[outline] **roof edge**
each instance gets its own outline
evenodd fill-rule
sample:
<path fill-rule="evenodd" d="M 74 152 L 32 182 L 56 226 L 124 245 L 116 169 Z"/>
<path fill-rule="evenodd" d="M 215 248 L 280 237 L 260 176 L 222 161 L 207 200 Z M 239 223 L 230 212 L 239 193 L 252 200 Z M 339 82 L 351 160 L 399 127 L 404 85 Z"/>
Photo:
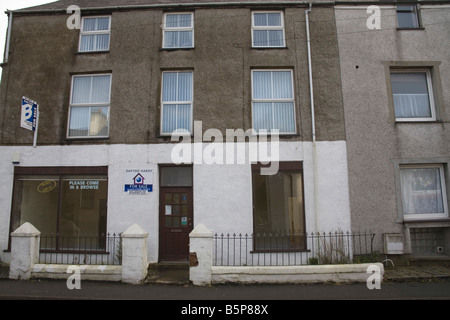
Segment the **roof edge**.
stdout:
<path fill-rule="evenodd" d="M 396 0 L 382 0 L 378 1 L 374 0 L 364 1 L 353 1 L 349 0 L 339 1 L 295 1 L 287 0 L 285 1 L 269 1 L 259 2 L 253 1 L 225 2 L 197 2 L 175 3 L 162 3 L 143 5 L 103 6 L 105 7 L 91 7 L 81 8 L 81 11 L 124 10 L 137 10 L 142 9 L 165 8 L 199 7 L 219 7 L 228 6 L 232 7 L 241 6 L 281 6 L 285 5 L 294 6 L 307 6 L 311 4 L 315 6 L 346 5 L 364 6 L 371 5 L 396 5 L 400 2 Z M 67 13 L 67 8 L 49 9 L 32 9 L 33 7 L 29 9 L 25 8 L 14 10 L 6 10 L 5 14 L 14 13 L 25 14 L 58 13 Z M 412 1 L 418 4 L 425 5 L 439 5 L 450 4 L 450 0 L 425 0 L 423 1 Z"/>
<path fill-rule="evenodd" d="M 286 1 L 272 1 L 262 2 L 250 1 L 228 2 L 227 1 L 221 2 L 197 2 L 175 3 L 160 3 L 144 5 L 128 5 L 118 6 L 116 5 L 100 7 L 91 7 L 81 8 L 82 11 L 114 10 L 140 9 L 163 8 L 190 7 L 227 6 L 270 6 L 293 5 L 309 5 L 310 2 L 306 1 L 292 1 L 288 0 Z M 66 8 L 50 9 L 32 9 L 33 7 L 29 9 L 25 8 L 14 10 L 8 10 L 4 12 L 23 13 L 35 13 L 66 12 Z M 322 1 L 317 3 L 330 5 L 335 3 L 333 1 Z"/>

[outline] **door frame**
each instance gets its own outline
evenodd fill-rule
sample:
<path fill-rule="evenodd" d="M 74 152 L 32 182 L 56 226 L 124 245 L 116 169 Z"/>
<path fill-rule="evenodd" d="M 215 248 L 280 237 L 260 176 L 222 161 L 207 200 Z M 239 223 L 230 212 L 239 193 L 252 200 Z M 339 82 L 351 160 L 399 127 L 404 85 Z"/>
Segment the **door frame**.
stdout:
<path fill-rule="evenodd" d="M 183 164 L 179 165 L 173 164 L 158 164 L 159 184 L 159 192 L 158 219 L 158 228 L 159 232 L 158 243 L 158 261 L 189 261 L 189 248 L 186 254 L 185 258 L 163 258 L 165 253 L 163 249 L 164 249 L 165 223 L 163 210 L 164 200 L 163 198 L 164 190 L 174 190 L 178 189 L 179 190 L 183 189 L 187 190 L 191 198 L 189 203 L 191 212 L 192 212 L 191 217 L 190 224 L 188 226 L 188 233 L 193 230 L 194 222 L 194 203 L 193 168 L 193 164 Z M 169 168 L 172 167 L 187 167 L 191 168 L 191 186 L 162 186 L 162 179 L 161 168 Z M 188 245 L 189 243 L 189 237 L 188 239 Z"/>

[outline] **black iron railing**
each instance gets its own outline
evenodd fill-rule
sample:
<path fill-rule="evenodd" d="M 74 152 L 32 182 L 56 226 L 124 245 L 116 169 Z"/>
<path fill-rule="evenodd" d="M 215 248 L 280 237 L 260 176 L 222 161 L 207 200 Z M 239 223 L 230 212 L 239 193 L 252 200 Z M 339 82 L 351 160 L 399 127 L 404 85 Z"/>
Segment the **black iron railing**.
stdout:
<path fill-rule="evenodd" d="M 213 240 L 213 265 L 220 266 L 276 266 L 318 264 L 334 264 L 368 262 L 375 262 L 377 252 L 372 251 L 375 234 L 370 232 L 337 232 L 300 234 L 281 232 L 276 233 L 246 234 L 215 234 Z"/>
<path fill-rule="evenodd" d="M 46 264 L 97 265 L 120 265 L 122 261 L 121 239 L 119 234 L 108 234 L 99 236 L 97 235 L 92 236 L 88 235 L 78 236 L 41 235 L 40 240 L 40 244 L 39 263 Z"/>

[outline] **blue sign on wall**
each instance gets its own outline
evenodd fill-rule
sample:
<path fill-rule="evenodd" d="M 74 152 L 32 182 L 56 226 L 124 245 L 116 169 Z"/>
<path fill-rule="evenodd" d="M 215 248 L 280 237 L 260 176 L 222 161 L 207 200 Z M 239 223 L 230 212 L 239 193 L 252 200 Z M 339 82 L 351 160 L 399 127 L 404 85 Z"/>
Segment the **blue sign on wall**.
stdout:
<path fill-rule="evenodd" d="M 37 123 L 36 124 L 37 118 L 38 106 L 37 102 L 25 97 L 22 98 L 21 120 L 21 127 L 22 127 L 29 130 L 35 131 Z"/>
<path fill-rule="evenodd" d="M 153 191 L 153 170 L 149 169 L 126 169 L 124 176 L 124 191 L 133 194 L 145 194 Z"/>

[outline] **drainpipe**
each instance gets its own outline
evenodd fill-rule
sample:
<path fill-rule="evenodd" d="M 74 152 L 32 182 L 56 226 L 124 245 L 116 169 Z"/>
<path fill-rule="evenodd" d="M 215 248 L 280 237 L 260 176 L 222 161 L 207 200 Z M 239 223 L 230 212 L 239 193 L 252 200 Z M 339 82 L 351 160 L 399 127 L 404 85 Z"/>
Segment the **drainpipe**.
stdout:
<path fill-rule="evenodd" d="M 309 8 L 305 12 L 306 29 L 307 37 L 308 61 L 309 76 L 310 96 L 311 121 L 312 131 L 313 154 L 312 155 L 313 167 L 314 189 L 314 212 L 316 228 L 316 231 L 320 231 L 319 227 L 318 210 L 317 211 L 318 205 L 317 176 L 317 165 L 316 136 L 315 121 L 314 100 L 312 72 L 311 49 L 310 41 L 309 18 L 309 14 L 312 9 L 312 3 L 309 3 Z"/>
<path fill-rule="evenodd" d="M 13 16 L 13 12 L 11 11 L 10 10 L 9 15 L 8 29 L 6 43 L 5 48 L 4 59 L 4 63 L 8 63 L 9 55 L 9 51 L 11 34 L 12 22 Z"/>

